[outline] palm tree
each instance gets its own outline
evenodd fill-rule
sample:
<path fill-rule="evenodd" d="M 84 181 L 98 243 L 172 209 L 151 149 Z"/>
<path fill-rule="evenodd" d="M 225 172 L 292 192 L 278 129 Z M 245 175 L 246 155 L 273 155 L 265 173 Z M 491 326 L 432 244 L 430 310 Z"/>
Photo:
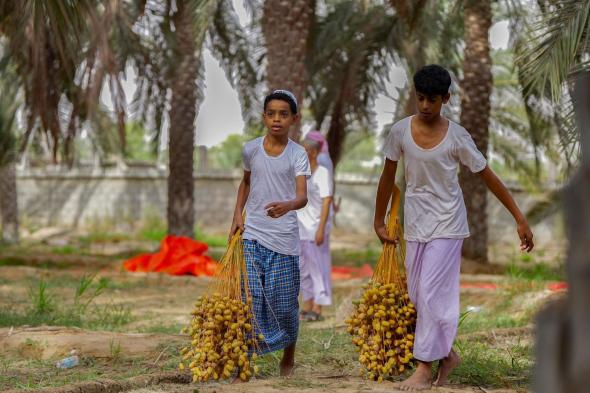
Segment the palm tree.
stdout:
<path fill-rule="evenodd" d="M 168 187 L 168 234 L 193 237 L 195 220 L 194 209 L 194 154 L 195 120 L 202 95 L 202 54 L 207 36 L 213 53 L 221 62 L 230 82 L 240 92 L 244 117 L 248 120 L 256 101 L 254 91 L 257 85 L 256 67 L 251 62 L 247 39 L 239 24 L 237 17 L 229 0 L 177 0 L 175 8 L 171 1 L 148 3 L 142 16 L 138 22 L 142 31 L 141 42 L 144 49 L 140 54 L 133 54 L 133 61 L 135 65 L 139 83 L 135 99 L 138 117 L 144 122 L 153 124 L 155 146 L 159 143 L 165 117 L 169 118 L 170 123 L 168 141 L 169 166 Z"/>
<path fill-rule="evenodd" d="M 261 23 L 266 49 L 267 73 L 266 71 L 268 89 L 272 90 L 282 88 L 292 90 L 302 108 L 305 90 L 308 84 L 308 78 L 306 68 L 306 61 L 308 50 L 308 41 L 315 13 L 315 0 L 264 0 L 263 13 Z M 292 129 L 291 139 L 300 140 L 300 126 Z"/>
<path fill-rule="evenodd" d="M 311 108 L 317 128 L 321 128 L 325 122 L 329 122 L 328 138 L 330 143 L 330 153 L 335 164 L 339 161 L 347 131 L 353 128 L 374 129 L 372 106 L 377 93 L 384 92 L 389 68 L 394 64 L 403 66 L 409 78 L 420 66 L 433 62 L 445 63 L 451 70 L 456 71 L 460 64 L 459 46 L 462 41 L 462 15 L 452 2 L 439 1 L 435 2 L 398 0 L 392 0 L 390 6 L 377 2 L 351 1 L 340 1 L 329 7 L 326 15 L 318 19 L 313 34 L 313 48 L 310 57 L 308 74 L 312 76 L 308 94 L 311 100 Z M 415 112 L 409 85 L 399 96 L 396 117 L 406 116 Z"/>
<path fill-rule="evenodd" d="M 89 26 L 101 18 L 96 2 L 88 0 L 62 3 L 29 0 L 16 2 L 1 2 L 0 7 L 0 34 L 4 39 L 3 43 L 2 64 L 9 62 L 13 68 L 12 87 L 3 91 L 2 100 L 3 107 L 2 132 L 4 151 L 4 164 L 0 173 L 1 205 L 4 224 L 4 237 L 11 241 L 18 241 L 18 217 L 15 174 L 15 152 L 6 148 L 14 143 L 12 124 L 14 103 L 5 101 L 15 99 L 19 87 L 22 91 L 26 129 L 20 145 L 23 150 L 34 131 L 38 129 L 45 133 L 50 144 L 51 156 L 55 163 L 58 159 L 60 143 L 66 141 L 64 155 L 68 155 L 69 142 L 84 121 L 95 107 L 83 104 L 91 101 L 85 99 L 93 87 L 106 75 L 112 75 L 117 70 L 109 70 L 95 73 L 90 71 L 99 53 L 106 56 L 110 53 L 103 43 L 88 45 L 96 36 Z M 82 83 L 75 83 L 78 71 L 82 77 Z M 111 7 L 107 4 L 103 9 L 103 15 L 107 14 Z M 60 124 L 63 120 L 67 125 L 64 133 Z M 82 62 L 86 64 L 84 69 L 79 67 Z M 69 114 L 65 109 L 69 104 Z"/>
<path fill-rule="evenodd" d="M 538 9 L 533 23 L 529 22 L 530 18 L 521 18 L 517 21 L 523 27 L 517 30 L 516 50 L 518 55 L 516 60 L 523 84 L 523 93 L 526 101 L 532 109 L 540 113 L 546 113 L 545 119 L 552 123 L 557 131 L 563 151 L 562 156 L 566 161 L 570 169 L 580 161 L 580 134 L 574 118 L 574 112 L 572 99 L 574 78 L 578 73 L 590 70 L 590 45 L 588 44 L 590 36 L 590 2 L 570 0 L 551 1 L 541 0 L 536 2 Z M 523 12 L 517 8 L 517 14 Z"/>
<path fill-rule="evenodd" d="M 490 54 L 489 35 L 492 19 L 491 5 L 489 0 L 464 0 L 465 54 L 463 62 L 463 79 L 461 83 L 461 124 L 470 132 L 479 150 L 487 156 L 489 140 L 490 97 L 493 85 L 491 67 L 492 63 Z M 471 237 L 464 242 L 463 253 L 466 257 L 483 262 L 487 262 L 487 242 L 488 234 L 486 208 L 487 204 L 487 189 L 485 184 L 474 174 L 462 167 L 459 176 L 461 186 L 463 190 L 467 211 Z"/>
<path fill-rule="evenodd" d="M 3 64 L 2 70 L 0 70 L 0 89 L 2 93 L 0 96 L 0 223 L 2 228 L 2 232 L 0 238 L 0 243 L 18 243 L 19 237 L 19 228 L 16 187 L 16 139 L 14 133 L 14 127 L 17 104 L 17 100 L 18 86 L 15 82 L 14 75 L 6 64 Z"/>
<path fill-rule="evenodd" d="M 170 119 L 169 142 L 170 164 L 168 213 L 170 234 L 192 236 L 194 223 L 193 182 L 194 121 L 200 92 L 202 47 L 208 30 L 214 53 L 224 59 L 223 65 L 230 80 L 241 92 L 244 113 L 250 113 L 255 101 L 249 82 L 256 79 L 255 67 L 250 63 L 247 40 L 241 29 L 229 0 L 170 0 L 152 1 L 138 0 L 129 2 L 85 0 L 63 3 L 29 0 L 20 2 L 1 2 L 0 7 L 0 33 L 7 38 L 7 54 L 14 62 L 24 94 L 27 123 L 21 146 L 21 152 L 37 128 L 46 133 L 51 142 L 52 160 L 57 163 L 60 158 L 70 163 L 74 154 L 73 141 L 83 123 L 101 123 L 105 112 L 99 108 L 99 96 L 107 83 L 111 90 L 120 140 L 120 157 L 125 154 L 125 100 L 120 80 L 127 65 L 136 65 L 139 84 L 133 109 L 144 121 L 151 115 L 157 132 L 154 138 L 158 140 L 165 118 Z M 65 96 L 68 105 L 59 104 Z"/>
<path fill-rule="evenodd" d="M 55 163 L 61 160 L 67 161 L 72 157 L 73 140 L 84 121 L 91 120 L 98 107 L 98 100 L 104 83 L 108 80 L 119 121 L 119 128 L 123 137 L 124 104 L 119 76 L 121 69 L 114 55 L 108 33 L 117 18 L 123 15 L 116 1 L 100 2 L 93 0 L 83 0 L 75 2 L 47 2 L 34 0 L 16 2 L 1 2 L 0 7 L 0 33 L 6 38 L 5 55 L 13 62 L 24 93 L 24 103 L 26 111 L 26 128 L 21 145 L 21 152 L 37 128 L 46 134 L 50 141 L 51 159 Z"/>
<path fill-rule="evenodd" d="M 200 57 L 195 44 L 195 27 L 193 23 L 193 16 L 188 2 L 178 1 L 176 13 L 172 17 L 172 21 L 176 29 L 175 39 L 177 66 L 177 70 L 171 81 L 170 89 L 172 94 L 170 116 L 169 155 L 175 159 L 169 161 L 168 192 L 168 208 L 167 212 L 169 233 L 174 235 L 194 237 L 194 180 L 193 175 L 194 133 L 194 126 L 197 104 L 197 94 L 195 89 Z"/>

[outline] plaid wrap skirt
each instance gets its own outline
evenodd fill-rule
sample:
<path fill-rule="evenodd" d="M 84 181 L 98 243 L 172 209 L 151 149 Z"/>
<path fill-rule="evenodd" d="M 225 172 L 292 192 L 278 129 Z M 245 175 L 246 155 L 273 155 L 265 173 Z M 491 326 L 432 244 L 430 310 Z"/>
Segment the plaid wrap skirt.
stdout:
<path fill-rule="evenodd" d="M 244 239 L 244 254 L 248 276 L 248 284 L 253 303 L 254 323 L 255 334 L 264 334 L 264 340 L 260 343 L 258 352 L 261 354 L 280 350 L 296 342 L 298 333 L 299 323 L 298 313 L 299 309 L 298 298 L 300 283 L 299 256 L 280 254 L 264 247 L 254 240 Z"/>

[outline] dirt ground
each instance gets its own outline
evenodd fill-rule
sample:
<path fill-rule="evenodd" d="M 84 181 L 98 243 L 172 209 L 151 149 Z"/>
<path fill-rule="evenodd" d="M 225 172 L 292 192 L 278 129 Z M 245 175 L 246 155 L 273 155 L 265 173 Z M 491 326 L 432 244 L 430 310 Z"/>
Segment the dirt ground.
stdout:
<path fill-rule="evenodd" d="M 56 388 L 48 388 L 36 390 L 11 390 L 4 393 L 23 393 L 27 392 L 46 393 L 97 393 L 101 392 L 110 393 L 120 392 L 139 393 L 245 393 L 253 392 L 262 393 L 291 392 L 321 393 L 325 392 L 336 393 L 362 393 L 366 392 L 383 393 L 398 393 L 402 391 L 398 389 L 399 383 L 386 381 L 381 383 L 369 382 L 356 377 L 352 377 L 336 373 L 328 374 L 308 373 L 303 383 L 295 376 L 290 379 L 275 378 L 263 379 L 254 379 L 245 384 L 216 383 L 202 384 L 193 384 L 189 382 L 188 376 L 179 374 L 170 373 L 165 375 L 158 374 L 147 377 L 132 378 L 126 381 L 98 380 L 90 382 L 78 383 Z M 454 385 L 450 387 L 439 387 L 423 391 L 427 393 L 466 393 L 471 392 L 494 393 L 516 393 L 527 392 L 527 390 L 495 389 L 489 389 L 478 387 Z"/>
<path fill-rule="evenodd" d="M 311 364 L 305 358 L 298 362 L 293 377 L 288 379 L 279 378 L 272 367 L 261 376 L 243 385 L 215 384 L 199 385 L 188 383 L 187 377 L 177 373 L 178 349 L 186 340 L 179 329 L 190 321 L 190 312 L 197 296 L 205 291 L 210 280 L 205 278 L 167 276 L 158 274 L 129 273 L 122 270 L 120 258 L 89 255 L 57 255 L 40 251 L 32 257 L 12 263 L 0 263 L 0 310 L 23 312 L 31 305 L 31 292 L 40 279 L 47 282 L 53 300 L 62 307 L 72 304 L 74 290 L 82 277 L 92 274 L 108 283 L 105 291 L 91 303 L 98 311 L 101 307 L 128 312 L 128 322 L 99 330 L 54 326 L 6 326 L 0 329 L 0 391 L 68 393 L 121 392 L 144 393 L 176 392 L 199 393 L 228 392 L 249 392 L 266 393 L 282 391 L 295 392 L 397 392 L 395 382 L 372 383 L 360 378 L 358 366 L 332 359 Z M 484 343 L 501 351 L 511 351 L 517 346 L 533 346 L 533 327 L 531 322 L 512 327 L 513 319 L 521 315 L 529 321 L 531 311 L 558 295 L 546 290 L 543 285 L 527 282 L 507 284 L 505 276 L 463 274 L 462 282 L 468 284 L 462 290 L 462 309 L 470 308 L 475 314 L 501 310 L 510 321 L 500 320 L 497 329 L 480 326 L 477 317 L 460 332 L 459 339 Z M 334 306 L 328 307 L 323 321 L 306 326 L 300 335 L 309 335 L 313 348 L 325 348 L 326 352 L 342 350 L 337 345 L 329 349 L 334 333 L 343 337 L 344 319 L 352 310 L 351 301 L 359 296 L 364 279 L 334 282 Z M 451 387 L 432 389 L 437 392 L 527 392 L 527 388 L 501 389 L 455 382 Z M 56 370 L 54 362 L 72 352 L 80 355 L 83 364 L 70 370 Z M 344 247 L 355 240 L 342 238 L 335 246 Z M 476 270 L 467 260 L 465 272 L 472 272 Z M 6 261 L 15 256 L 8 252 L 0 256 Z M 495 268 L 488 268 L 484 273 L 496 273 Z M 496 290 L 478 284 L 483 284 L 496 285 Z M 507 291 L 514 298 L 507 303 Z M 168 373 L 166 377 L 159 378 L 160 373 Z"/>

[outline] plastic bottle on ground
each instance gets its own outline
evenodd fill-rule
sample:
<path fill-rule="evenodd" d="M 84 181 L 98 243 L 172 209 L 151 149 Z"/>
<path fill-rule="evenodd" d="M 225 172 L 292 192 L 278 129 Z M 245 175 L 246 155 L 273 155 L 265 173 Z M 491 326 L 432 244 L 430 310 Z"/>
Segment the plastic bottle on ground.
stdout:
<path fill-rule="evenodd" d="M 68 369 L 76 366 L 80 364 L 80 360 L 75 351 L 72 351 L 70 356 L 60 360 L 56 363 L 56 367 L 60 369 Z"/>

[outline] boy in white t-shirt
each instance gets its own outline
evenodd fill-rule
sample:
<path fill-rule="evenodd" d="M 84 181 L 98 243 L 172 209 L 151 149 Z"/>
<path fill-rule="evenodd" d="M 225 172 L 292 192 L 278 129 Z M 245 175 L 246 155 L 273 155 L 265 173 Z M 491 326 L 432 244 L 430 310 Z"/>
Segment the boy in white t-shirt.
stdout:
<path fill-rule="evenodd" d="M 404 119 L 393 125 L 384 146 L 385 163 L 377 191 L 374 225 L 378 237 L 384 242 L 397 242 L 386 235 L 384 219 L 394 183 L 398 160 L 403 156 L 406 185 L 404 208 L 404 235 L 406 242 L 406 266 L 409 295 L 418 312 L 414 346 L 414 356 L 419 362 L 412 376 L 401 384 L 400 389 L 413 391 L 429 389 L 432 384 L 432 362 L 439 361 L 438 372 L 434 384 L 438 386 L 446 384 L 448 375 L 461 361 L 452 347 L 457 332 L 459 312 L 459 280 L 462 242 L 469 234 L 466 212 L 463 196 L 458 180 L 458 167 L 460 162 L 478 175 L 514 217 L 521 242 L 521 250 L 533 250 L 533 235 L 525 218 L 505 186 L 487 164 L 485 157 L 478 150 L 469 133 L 461 126 L 441 116 L 442 105 L 448 103 L 451 80 L 448 71 L 437 65 L 428 65 L 419 70 L 413 77 L 418 114 Z"/>
<path fill-rule="evenodd" d="M 236 206 L 230 236 L 239 229 L 243 229 L 244 252 L 250 291 L 252 298 L 256 334 L 264 335 L 264 341 L 260 346 L 261 353 L 285 349 L 280 365 L 281 375 L 287 376 L 292 373 L 299 321 L 298 295 L 300 282 L 299 261 L 300 246 L 296 210 L 305 206 L 307 202 L 306 182 L 311 173 L 305 149 L 288 138 L 289 129 L 299 118 L 296 98 L 290 91 L 276 90 L 265 98 L 263 120 L 267 130 L 267 134 L 245 144 L 243 150 L 244 175 L 239 187 Z M 246 211 L 246 223 L 242 219 L 244 207 Z"/>
<path fill-rule="evenodd" d="M 312 175 L 307 182 L 308 202 L 306 207 L 297 211 L 301 249 L 300 262 L 301 282 L 300 286 L 302 297 L 304 303 L 301 312 L 301 320 L 308 321 L 318 321 L 321 317 L 321 307 L 330 305 L 332 300 L 331 295 L 332 290 L 331 279 L 331 262 L 328 238 L 329 234 L 329 222 L 333 191 L 329 169 L 319 164 L 318 159 L 321 149 L 321 144 L 314 140 L 306 138 L 302 143 L 307 153 L 311 168 Z"/>

